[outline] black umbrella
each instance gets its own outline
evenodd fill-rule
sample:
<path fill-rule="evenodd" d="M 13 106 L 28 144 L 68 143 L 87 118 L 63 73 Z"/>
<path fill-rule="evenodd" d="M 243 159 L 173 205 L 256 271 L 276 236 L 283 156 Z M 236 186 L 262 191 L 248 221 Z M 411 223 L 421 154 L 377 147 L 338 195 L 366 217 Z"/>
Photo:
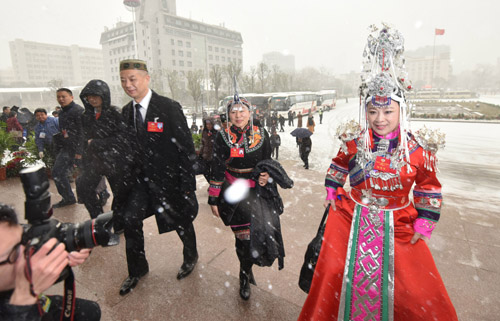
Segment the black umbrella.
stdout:
<path fill-rule="evenodd" d="M 296 128 L 290 133 L 291 135 L 300 139 L 302 138 L 309 137 L 313 134 L 312 132 L 305 128 Z"/>

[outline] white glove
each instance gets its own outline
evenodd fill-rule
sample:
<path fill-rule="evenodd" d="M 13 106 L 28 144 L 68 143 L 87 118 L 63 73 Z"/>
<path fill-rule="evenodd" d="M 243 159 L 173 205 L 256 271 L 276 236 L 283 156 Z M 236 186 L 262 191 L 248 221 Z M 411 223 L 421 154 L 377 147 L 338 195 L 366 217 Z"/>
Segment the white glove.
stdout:
<path fill-rule="evenodd" d="M 43 152 L 39 152 L 39 154 L 38 154 L 40 159 L 42 159 L 44 157 L 44 153 Z"/>

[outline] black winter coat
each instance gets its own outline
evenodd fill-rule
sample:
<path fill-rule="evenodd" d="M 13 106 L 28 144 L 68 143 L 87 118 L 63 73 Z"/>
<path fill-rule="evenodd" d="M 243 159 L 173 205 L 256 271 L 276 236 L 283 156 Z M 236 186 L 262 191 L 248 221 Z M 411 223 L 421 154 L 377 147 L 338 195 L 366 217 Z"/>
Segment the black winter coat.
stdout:
<path fill-rule="evenodd" d="M 84 164 L 88 164 L 91 166 L 104 166 L 106 170 L 110 170 L 114 172 L 120 172 L 126 167 L 132 166 L 137 152 L 134 135 L 127 127 L 120 112 L 117 107 L 111 106 L 110 91 L 108 85 L 104 82 L 100 80 L 91 80 L 81 92 L 80 97 L 85 106 L 85 110 L 82 116 L 84 142 L 85 150 L 83 156 Z M 96 119 L 95 109 L 91 105 L 86 98 L 87 95 L 96 95 L 101 97 L 103 101 L 100 117 Z M 88 145 L 88 140 L 92 141 Z"/>
<path fill-rule="evenodd" d="M 144 122 L 146 130 L 145 137 L 137 141 L 140 152 L 137 165 L 140 172 L 140 178 L 148 182 L 150 194 L 150 200 L 148 206 L 148 215 L 156 214 L 158 226 L 160 233 L 167 232 L 185 223 L 193 221 L 197 214 L 198 205 L 195 197 L 184 197 L 186 193 L 193 195 L 196 188 L 196 184 L 193 166 L 196 158 L 192 136 L 180 104 L 172 99 L 159 95 L 153 91 Z M 130 130 L 135 132 L 134 107 L 132 101 L 123 107 L 122 114 Z M 155 124 L 162 129 L 158 131 L 148 131 L 148 126 L 154 126 Z M 160 215 L 157 210 L 159 206 L 168 209 Z"/>
<path fill-rule="evenodd" d="M 279 216 L 283 211 L 284 207 L 280 196 L 278 192 L 277 184 L 286 189 L 293 187 L 293 182 L 288 176 L 286 172 L 277 161 L 270 159 L 259 162 L 252 172 L 252 179 L 257 180 L 262 172 L 267 172 L 273 180 L 264 186 L 256 185 L 256 196 L 252 203 L 252 218 L 251 225 L 250 248 L 253 258 L 253 263 L 263 266 L 271 266 L 277 257 L 280 270 L 284 265 L 284 259 L 285 254 L 282 236 Z"/>

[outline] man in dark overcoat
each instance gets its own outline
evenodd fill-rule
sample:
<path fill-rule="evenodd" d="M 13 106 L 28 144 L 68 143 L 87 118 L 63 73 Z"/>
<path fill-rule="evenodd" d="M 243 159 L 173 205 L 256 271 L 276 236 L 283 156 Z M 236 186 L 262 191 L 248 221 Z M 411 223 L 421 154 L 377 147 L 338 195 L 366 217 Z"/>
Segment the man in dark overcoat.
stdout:
<path fill-rule="evenodd" d="M 129 201 L 125 216 L 124 228 L 126 243 L 126 250 L 129 275 L 122 284 L 119 294 L 124 295 L 134 288 L 141 277 L 148 273 L 149 269 L 144 250 L 143 219 L 154 214 L 158 225 L 159 234 L 175 230 L 183 243 L 183 251 L 184 261 L 177 275 L 177 279 L 182 279 L 191 273 L 198 259 L 194 227 L 192 223 L 198 213 L 198 204 L 195 193 L 196 185 L 193 166 L 196 158 L 192 137 L 180 104 L 166 97 L 161 96 L 149 89 L 150 78 L 145 61 L 138 60 L 125 60 L 120 62 L 120 76 L 123 89 L 133 100 L 123 107 L 122 114 L 131 131 L 136 133 L 139 156 L 136 170 L 138 179 L 129 196 Z"/>

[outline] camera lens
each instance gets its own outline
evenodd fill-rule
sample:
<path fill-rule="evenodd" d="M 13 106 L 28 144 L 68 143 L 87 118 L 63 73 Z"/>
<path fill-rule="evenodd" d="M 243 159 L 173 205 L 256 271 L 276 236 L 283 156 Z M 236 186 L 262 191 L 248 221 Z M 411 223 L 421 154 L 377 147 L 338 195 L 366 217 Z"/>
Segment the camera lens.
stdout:
<path fill-rule="evenodd" d="M 98 245 L 103 246 L 108 246 L 117 245 L 119 242 L 119 236 L 111 232 L 112 226 L 112 221 L 113 213 L 111 212 L 99 214 L 97 218 L 80 223 L 67 229 L 65 244 L 68 251 L 78 250 L 86 248 L 92 248 Z"/>

